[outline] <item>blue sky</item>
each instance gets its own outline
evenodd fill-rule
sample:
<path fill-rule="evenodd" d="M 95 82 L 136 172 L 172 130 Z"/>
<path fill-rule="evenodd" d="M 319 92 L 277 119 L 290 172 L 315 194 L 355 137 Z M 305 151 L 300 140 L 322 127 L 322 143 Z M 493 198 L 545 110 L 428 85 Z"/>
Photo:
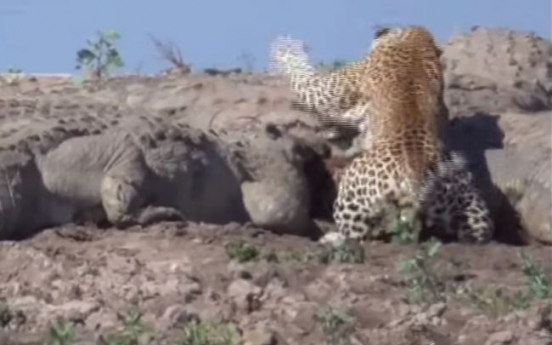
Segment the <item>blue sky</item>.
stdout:
<path fill-rule="evenodd" d="M 474 25 L 510 28 L 534 32 L 551 39 L 551 0 L 276 0 L 195 0 L 0 0 L 0 70 L 5 71 L 12 65 L 26 72 L 74 73 L 75 54 L 98 29 L 114 29 L 123 36 L 118 46 L 128 71 L 156 72 L 167 65 L 158 57 L 148 35 L 152 34 L 162 40 L 170 40 L 181 49 L 184 58 L 195 69 L 210 67 L 225 68 L 244 66 L 246 60 L 258 70 L 266 67 L 269 42 L 278 34 L 289 34 L 304 41 L 312 48 L 311 55 L 314 62 L 341 59 L 349 60 L 358 58 L 367 50 L 372 37 L 374 26 L 384 24 L 420 24 L 429 28 L 441 42 L 454 33 L 467 31 Z"/>

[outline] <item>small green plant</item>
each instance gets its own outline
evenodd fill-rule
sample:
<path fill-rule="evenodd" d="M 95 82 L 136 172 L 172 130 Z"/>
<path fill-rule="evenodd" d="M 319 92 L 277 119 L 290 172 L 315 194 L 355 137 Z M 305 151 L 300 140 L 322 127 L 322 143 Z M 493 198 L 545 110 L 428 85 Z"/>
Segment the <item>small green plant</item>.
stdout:
<path fill-rule="evenodd" d="M 422 224 L 419 217 L 417 215 L 416 210 L 412 207 L 408 207 L 404 206 L 402 207 L 391 205 L 386 212 L 389 218 L 388 221 L 388 231 L 391 237 L 392 242 L 404 245 L 416 243 L 418 240 L 419 234 L 422 228 Z"/>
<path fill-rule="evenodd" d="M 235 328 L 230 324 L 221 324 L 210 322 L 203 322 L 201 323 L 193 322 L 184 327 L 184 336 L 176 345 L 240 345 L 243 343 L 241 337 Z"/>
<path fill-rule="evenodd" d="M 365 259 L 365 253 L 359 241 L 351 238 L 347 238 L 341 241 L 327 245 L 320 258 L 320 262 L 325 264 L 338 263 L 350 263 L 359 264 L 364 263 Z"/>
<path fill-rule="evenodd" d="M 518 254 L 521 260 L 521 268 L 522 272 L 525 277 L 528 288 L 530 294 L 539 299 L 547 299 L 552 298 L 552 291 L 551 286 L 550 279 L 544 272 L 544 270 L 533 261 L 521 250 Z"/>
<path fill-rule="evenodd" d="M 99 345 L 138 345 L 143 343 L 148 344 L 148 339 L 152 332 L 149 328 L 142 324 L 141 320 L 142 314 L 134 309 L 125 314 L 118 314 L 118 318 L 123 324 L 123 329 L 119 332 L 106 336 L 108 337 L 101 336 L 99 340 Z"/>
<path fill-rule="evenodd" d="M 506 293 L 500 288 L 485 288 L 472 290 L 466 293 L 467 297 L 480 308 L 491 312 L 498 315 L 517 310 L 522 310 L 528 308 L 535 299 L 549 299 L 552 303 L 552 296 L 550 284 L 550 278 L 545 274 L 543 269 L 534 262 L 524 253 L 521 250 L 518 254 L 521 261 L 521 269 L 526 281 L 526 286 L 524 290 L 517 291 L 514 293 Z"/>
<path fill-rule="evenodd" d="M 348 345 L 351 343 L 349 338 L 354 329 L 355 319 L 342 310 L 332 307 L 326 307 L 319 310 L 315 315 L 315 319 L 321 326 L 326 340 L 324 344 L 327 345 Z"/>
<path fill-rule="evenodd" d="M 443 299 L 444 286 L 439 280 L 436 273 L 433 261 L 440 249 L 442 243 L 432 240 L 421 246 L 421 250 L 417 251 L 413 258 L 400 261 L 398 267 L 399 272 L 407 275 L 407 283 L 409 290 L 409 300 L 414 303 L 434 303 Z"/>
<path fill-rule="evenodd" d="M 11 64 L 8 68 L 8 73 L 14 74 L 18 74 L 22 73 L 22 70 L 19 68 L 12 65 Z"/>
<path fill-rule="evenodd" d="M 5 75 L 1 78 L 9 85 L 14 85 L 18 84 L 22 77 L 22 70 L 14 66 L 10 65 L 7 71 L 8 75 Z"/>
<path fill-rule="evenodd" d="M 269 262 L 280 263 L 305 263 L 309 261 L 308 255 L 295 251 L 284 251 L 279 253 L 271 252 L 265 256 L 265 260 Z"/>
<path fill-rule="evenodd" d="M 77 53 L 77 62 L 76 69 L 84 71 L 86 79 L 91 78 L 99 80 L 110 74 L 113 69 L 123 67 L 124 64 L 119 52 L 115 46 L 115 42 L 120 39 L 120 35 L 113 30 L 97 31 L 97 37 L 87 40 L 88 46 L 87 48 L 80 49 Z"/>
<path fill-rule="evenodd" d="M 469 299 L 477 305 L 480 309 L 489 311 L 497 315 L 504 314 L 513 310 L 524 309 L 528 307 L 530 302 L 526 293 L 518 292 L 511 296 L 506 294 L 499 288 L 487 288 L 485 289 L 479 289 L 469 292 L 468 295 Z"/>
<path fill-rule="evenodd" d="M 226 254 L 231 260 L 235 260 L 241 263 L 250 261 L 255 260 L 259 257 L 259 250 L 253 245 L 242 239 L 239 239 L 231 241 L 225 245 Z"/>
<path fill-rule="evenodd" d="M 48 344 L 53 345 L 66 345 L 73 344 L 75 339 L 74 329 L 74 325 L 72 322 L 65 320 L 59 317 L 57 320 L 50 324 L 48 332 Z"/>
<path fill-rule="evenodd" d="M 287 252 L 283 252 L 280 256 L 280 260 L 284 262 L 294 262 L 303 263 L 308 261 L 308 256 L 302 253 L 295 251 L 285 251 Z"/>

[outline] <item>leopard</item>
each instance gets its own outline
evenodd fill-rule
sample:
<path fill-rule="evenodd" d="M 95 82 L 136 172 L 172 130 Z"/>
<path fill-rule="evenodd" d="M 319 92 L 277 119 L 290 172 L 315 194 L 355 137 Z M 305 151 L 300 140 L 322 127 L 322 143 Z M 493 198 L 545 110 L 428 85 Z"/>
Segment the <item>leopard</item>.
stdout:
<path fill-rule="evenodd" d="M 487 204 L 475 184 L 466 159 L 458 152 L 452 152 L 447 146 L 444 139 L 447 117 L 444 113 L 444 80 L 440 58 L 442 51 L 427 28 L 419 25 L 409 25 L 401 27 L 386 27 L 377 31 L 357 86 L 360 102 L 355 111 L 367 114 L 370 122 L 371 143 L 343 169 L 339 177 L 338 190 L 333 209 L 333 217 L 337 231 L 325 237 L 334 239 L 352 238 L 362 241 L 375 240 L 389 236 L 388 211 L 394 209 L 409 211 L 397 213 L 398 219 L 409 222 L 417 220 L 421 223 L 417 239 L 432 237 L 468 243 L 484 244 L 490 241 L 494 232 L 494 227 Z"/>
<path fill-rule="evenodd" d="M 280 35 L 272 42 L 270 51 L 269 72 L 274 75 L 286 75 L 290 80 L 291 88 L 297 97 L 300 108 L 316 115 L 325 127 L 321 135 L 326 139 L 335 142 L 345 139 L 351 142 L 353 138 L 358 138 L 360 149 L 370 145 L 371 139 L 369 115 L 366 106 L 366 100 L 360 89 L 367 72 L 371 70 L 370 56 L 369 51 L 375 48 L 381 35 L 389 33 L 386 27 L 377 27 L 374 35 L 372 44 L 367 53 L 358 60 L 346 63 L 341 66 L 329 71 L 320 71 L 310 63 L 306 45 L 303 41 L 293 38 L 289 35 Z M 441 125 L 446 126 L 449 119 L 448 111 L 443 100 L 440 104 Z M 439 57 L 443 52 L 438 48 Z"/>
<path fill-rule="evenodd" d="M 325 139 L 337 141 L 343 138 L 349 138 L 359 134 L 367 135 L 366 123 L 362 113 L 356 113 L 352 110 L 358 103 L 358 89 L 363 68 L 364 60 L 351 62 L 333 70 L 321 71 L 310 63 L 306 45 L 304 42 L 289 35 L 279 35 L 273 41 L 270 48 L 269 73 L 273 75 L 283 75 L 289 78 L 290 86 L 296 97 L 294 104 L 300 109 L 316 115 L 324 127 L 322 134 Z"/>

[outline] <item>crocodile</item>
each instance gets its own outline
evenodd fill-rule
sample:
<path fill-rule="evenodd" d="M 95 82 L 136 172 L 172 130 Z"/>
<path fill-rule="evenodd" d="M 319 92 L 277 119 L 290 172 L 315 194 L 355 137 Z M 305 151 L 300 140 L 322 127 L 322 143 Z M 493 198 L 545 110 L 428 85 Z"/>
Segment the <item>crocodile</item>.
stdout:
<path fill-rule="evenodd" d="M 0 167 L 3 177 L 0 183 L 0 239 L 23 238 L 43 228 L 77 222 L 92 221 L 96 223 L 105 222 L 123 228 L 133 225 L 145 225 L 162 220 L 184 220 L 214 223 L 241 222 L 252 221 L 254 225 L 290 232 L 303 232 L 308 229 L 310 205 L 307 180 L 304 175 L 303 164 L 314 157 L 308 146 L 280 133 L 274 136 L 269 129 L 248 137 L 200 130 L 141 109 L 119 109 L 118 115 L 106 113 L 84 116 L 77 111 L 60 116 L 21 115 L 18 125 L 0 126 Z M 259 195 L 260 190 L 277 192 Z"/>
<path fill-rule="evenodd" d="M 489 173 L 492 183 L 496 188 L 491 199 L 495 204 L 497 225 L 503 229 L 503 238 L 513 233 L 520 233 L 522 242 L 538 242 L 551 245 L 552 241 L 551 214 L 552 214 L 551 159 L 552 144 L 551 139 L 552 111 L 534 113 L 530 115 L 510 112 L 506 112 L 497 117 L 497 126 L 503 132 L 502 149 L 489 149 L 484 152 L 485 166 Z M 490 136 L 488 132 L 481 135 Z M 474 140 L 470 135 L 469 140 Z"/>
<path fill-rule="evenodd" d="M 2 238 L 23 237 L 41 228 L 76 222 L 91 221 L 98 223 L 106 220 L 111 224 L 123 228 L 134 224 L 145 225 L 161 220 L 202 220 L 216 222 L 235 220 L 242 221 L 246 219 L 245 209 L 240 204 L 239 175 L 229 165 L 228 155 L 223 146 L 200 131 L 182 126 L 173 126 L 158 119 L 142 116 L 124 118 L 120 126 L 110 128 L 99 134 L 84 135 L 80 133 L 55 136 L 56 140 L 39 140 L 44 137 L 51 138 L 51 131 L 45 128 L 42 133 L 33 133 L 34 140 L 20 140 L 16 145 L 4 146 L 6 140 L 2 140 L 3 151 L 0 161 L 4 177 L 2 183 Z"/>

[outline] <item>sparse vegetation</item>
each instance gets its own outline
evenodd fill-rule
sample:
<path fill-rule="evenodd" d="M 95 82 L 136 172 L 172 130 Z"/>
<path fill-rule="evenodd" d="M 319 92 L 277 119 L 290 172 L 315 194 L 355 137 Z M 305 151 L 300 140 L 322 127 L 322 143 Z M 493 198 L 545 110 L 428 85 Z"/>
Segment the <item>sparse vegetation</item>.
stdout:
<path fill-rule="evenodd" d="M 170 41 L 162 42 L 150 34 L 150 38 L 155 46 L 160 55 L 160 57 L 170 63 L 172 67 L 171 70 L 176 71 L 181 74 L 187 74 L 191 72 L 190 66 L 184 62 L 180 49 L 177 47 Z"/>
<path fill-rule="evenodd" d="M 209 322 L 198 322 L 192 321 L 185 326 L 183 330 L 183 334 L 174 345 L 242 345 L 243 343 L 241 336 L 237 330 L 232 324 Z M 123 324 L 122 330 L 108 335 L 100 335 L 97 341 L 97 345 L 141 345 L 149 344 L 155 333 L 141 322 L 142 314 L 136 310 L 132 310 L 124 315 L 118 314 L 119 319 Z M 73 322 L 62 319 L 58 319 L 50 325 L 48 336 L 48 345 L 72 345 L 76 342 Z"/>
<path fill-rule="evenodd" d="M 541 299 L 552 299 L 552 292 L 550 280 L 550 277 L 547 276 L 542 268 L 538 265 L 522 251 L 520 251 L 519 256 L 521 260 L 521 266 L 522 272 L 526 279 L 526 283 L 528 288 L 528 294 L 534 298 Z"/>
<path fill-rule="evenodd" d="M 256 260 L 259 256 L 259 250 L 253 245 L 241 239 L 237 239 L 229 242 L 225 245 L 226 254 L 231 260 L 235 260 L 241 263 Z"/>
<path fill-rule="evenodd" d="M 315 320 L 321 325 L 325 338 L 324 345 L 350 345 L 351 343 L 350 336 L 354 329 L 355 319 L 344 311 L 333 307 L 326 307 L 319 310 L 315 315 Z"/>
<path fill-rule="evenodd" d="M 98 31 L 96 37 L 88 40 L 88 47 L 81 49 L 77 52 L 77 62 L 76 69 L 84 71 L 85 79 L 101 80 L 104 77 L 108 76 L 114 69 L 123 67 L 124 64 L 119 52 L 115 46 L 115 42 L 119 40 L 120 36 L 116 31 L 110 30 L 103 31 Z"/>
<path fill-rule="evenodd" d="M 365 261 L 365 254 L 364 250 L 358 240 L 348 238 L 338 243 L 333 243 L 327 246 L 326 247 L 320 258 L 321 263 L 327 264 L 334 263 L 349 263 L 360 264 Z"/>
<path fill-rule="evenodd" d="M 176 345 L 241 345 L 243 342 L 240 335 L 233 325 L 229 324 L 222 324 L 210 322 L 204 322 L 200 323 L 192 322 L 185 327 L 183 338 Z"/>
<path fill-rule="evenodd" d="M 59 318 L 50 325 L 48 332 L 48 338 L 47 342 L 51 345 L 69 345 L 74 343 L 75 338 L 74 325 L 72 322 Z"/>
<path fill-rule="evenodd" d="M 121 331 L 105 336 L 102 335 L 98 341 L 99 345 L 134 345 L 147 344 L 149 343 L 149 339 L 153 334 L 152 330 L 143 324 L 141 320 L 142 314 L 138 311 L 134 309 L 125 314 L 118 314 L 118 318 L 123 324 L 123 328 Z"/>
<path fill-rule="evenodd" d="M 388 222 L 388 231 L 391 237 L 391 239 L 394 243 L 403 244 L 412 244 L 417 242 L 422 228 L 422 224 L 420 220 L 417 216 L 416 210 L 412 207 L 400 207 L 392 204 L 387 211 L 389 219 Z"/>
<path fill-rule="evenodd" d="M 290 262 L 305 263 L 309 261 L 310 257 L 299 252 L 295 251 L 285 251 L 277 253 L 273 252 L 266 255 L 265 258 L 268 262 L 281 263 L 281 262 L 290 263 Z"/>
<path fill-rule="evenodd" d="M 486 310 L 497 315 L 503 314 L 518 309 L 525 309 L 529 304 L 529 302 L 526 295 L 520 292 L 518 292 L 513 295 L 506 294 L 502 289 L 493 287 L 482 289 L 477 289 L 468 293 L 468 296 L 471 301 L 482 310 Z"/>
<path fill-rule="evenodd" d="M 550 278 L 545 274 L 543 269 L 534 262 L 521 250 L 519 256 L 521 263 L 521 270 L 525 280 L 525 290 L 515 292 L 514 294 L 505 294 L 502 289 L 498 288 L 477 289 L 468 293 L 469 298 L 481 309 L 488 310 L 496 314 L 503 314 L 514 310 L 525 309 L 534 301 L 540 299 L 549 300 L 552 304 L 552 297 L 550 283 Z"/>
<path fill-rule="evenodd" d="M 429 304 L 434 303 L 443 299 L 444 285 L 439 279 L 434 266 L 434 260 L 440 249 L 442 243 L 432 240 L 421 245 L 421 249 L 417 251 L 413 258 L 400 261 L 398 267 L 399 272 L 407 275 L 406 282 L 409 292 L 409 301 L 412 303 L 422 303 Z"/>

